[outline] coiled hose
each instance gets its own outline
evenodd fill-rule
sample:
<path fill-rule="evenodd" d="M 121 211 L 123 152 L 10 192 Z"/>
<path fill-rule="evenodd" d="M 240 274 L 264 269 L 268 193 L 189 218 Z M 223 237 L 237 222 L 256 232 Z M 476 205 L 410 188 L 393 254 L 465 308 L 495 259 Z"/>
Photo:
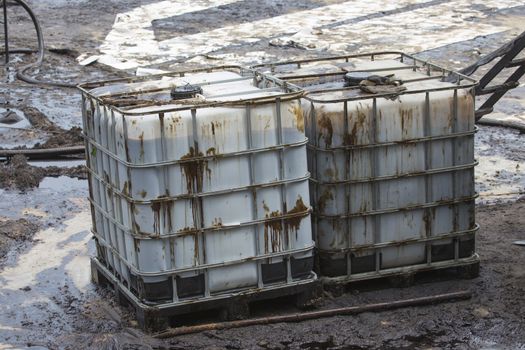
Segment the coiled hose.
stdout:
<path fill-rule="evenodd" d="M 34 62 L 21 67 L 16 70 L 16 74 L 17 78 L 27 83 L 68 88 L 76 88 L 77 84 L 72 84 L 68 83 L 43 80 L 38 80 L 27 75 L 26 74 L 27 71 L 33 68 L 39 68 L 43 65 L 45 45 L 41 27 L 37 18 L 25 0 L 13 0 L 22 7 L 29 15 L 34 25 L 36 31 L 38 44 L 37 55 L 37 60 Z M 9 50 L 9 53 L 34 53 L 36 50 L 28 49 L 18 49 L 14 50 Z"/>
<path fill-rule="evenodd" d="M 30 54 L 37 53 L 37 60 L 21 67 L 16 70 L 16 77 L 25 82 L 32 84 L 44 85 L 67 88 L 76 88 L 75 84 L 42 80 L 35 79 L 26 75 L 27 71 L 33 68 L 39 68 L 43 65 L 45 45 L 41 27 L 36 16 L 27 3 L 23 0 L 13 0 L 22 7 L 29 15 L 34 25 L 37 34 L 38 48 L 37 50 L 25 48 L 15 49 L 9 50 L 9 53 Z M 8 150 L 0 150 L 0 157 L 9 158 L 17 154 L 21 154 L 25 156 L 29 159 L 55 159 L 64 156 L 78 154 L 83 154 L 85 148 L 82 144 L 78 146 L 74 146 L 45 149 L 30 149 Z M 6 54 L 3 50 L 1 53 Z M 1 4 L 3 5 L 3 0 Z"/>

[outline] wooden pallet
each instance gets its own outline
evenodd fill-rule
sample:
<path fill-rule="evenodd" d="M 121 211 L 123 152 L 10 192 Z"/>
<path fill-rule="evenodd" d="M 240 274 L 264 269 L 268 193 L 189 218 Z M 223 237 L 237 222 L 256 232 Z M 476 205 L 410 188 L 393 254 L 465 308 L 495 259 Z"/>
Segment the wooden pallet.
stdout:
<path fill-rule="evenodd" d="M 235 320 L 250 317 L 250 304 L 254 302 L 274 299 L 287 296 L 292 296 L 298 308 L 307 308 L 311 306 L 319 299 L 322 292 L 321 284 L 314 273 L 310 278 L 291 285 L 283 285 L 239 292 L 226 295 L 167 304 L 147 305 L 142 302 L 107 269 L 95 258 L 91 258 L 91 267 L 92 281 L 98 285 L 112 289 L 120 305 L 131 307 L 134 311 L 140 327 L 146 331 L 155 332 L 164 330 L 175 324 L 180 324 L 180 318 L 189 319 L 194 322 L 199 320 L 192 319 L 191 315 L 205 311 L 215 312 L 216 316 L 222 320 Z"/>

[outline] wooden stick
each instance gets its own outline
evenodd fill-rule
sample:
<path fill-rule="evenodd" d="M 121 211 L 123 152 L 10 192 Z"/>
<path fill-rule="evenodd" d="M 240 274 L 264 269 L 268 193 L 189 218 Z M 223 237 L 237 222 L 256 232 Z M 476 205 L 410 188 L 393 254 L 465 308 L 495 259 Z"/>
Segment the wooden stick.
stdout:
<path fill-rule="evenodd" d="M 388 302 L 338 308 L 333 309 L 292 314 L 234 321 L 215 323 L 184 327 L 172 328 L 153 336 L 156 338 L 163 339 L 177 336 L 205 331 L 227 329 L 286 322 L 299 322 L 307 320 L 329 317 L 340 315 L 353 315 L 365 312 L 375 312 L 413 306 L 421 306 L 451 301 L 471 299 L 472 294 L 470 291 L 460 291 L 456 292 L 448 293 L 429 296 Z"/>

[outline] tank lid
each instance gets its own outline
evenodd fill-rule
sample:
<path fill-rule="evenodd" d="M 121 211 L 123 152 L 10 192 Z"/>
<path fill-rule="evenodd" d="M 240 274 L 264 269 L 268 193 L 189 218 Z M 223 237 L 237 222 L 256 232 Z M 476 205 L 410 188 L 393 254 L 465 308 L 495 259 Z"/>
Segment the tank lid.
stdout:
<path fill-rule="evenodd" d="M 203 94 L 203 88 L 197 85 L 185 84 L 187 85 L 183 85 L 172 88 L 170 94 L 172 99 L 176 100 L 192 98 L 196 96 L 198 94 Z"/>

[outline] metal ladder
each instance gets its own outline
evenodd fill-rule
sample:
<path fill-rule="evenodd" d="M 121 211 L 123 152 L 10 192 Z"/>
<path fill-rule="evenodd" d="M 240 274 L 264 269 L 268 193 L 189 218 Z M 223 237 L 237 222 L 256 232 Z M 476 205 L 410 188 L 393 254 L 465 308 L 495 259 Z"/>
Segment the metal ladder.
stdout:
<path fill-rule="evenodd" d="M 483 57 L 475 63 L 459 71 L 468 76 L 473 74 L 479 67 L 487 64 L 498 58 L 500 58 L 496 63 L 480 80 L 475 92 L 477 96 L 491 94 L 491 96 L 476 110 L 475 115 L 476 121 L 480 120 L 483 116 L 492 112 L 494 104 L 498 102 L 505 94 L 506 92 L 519 86 L 519 81 L 525 73 L 525 58 L 515 59 L 515 57 L 523 51 L 525 47 L 525 31 L 518 36 L 491 53 Z M 504 69 L 514 68 L 518 67 L 507 79 L 503 84 L 488 86 Z"/>

